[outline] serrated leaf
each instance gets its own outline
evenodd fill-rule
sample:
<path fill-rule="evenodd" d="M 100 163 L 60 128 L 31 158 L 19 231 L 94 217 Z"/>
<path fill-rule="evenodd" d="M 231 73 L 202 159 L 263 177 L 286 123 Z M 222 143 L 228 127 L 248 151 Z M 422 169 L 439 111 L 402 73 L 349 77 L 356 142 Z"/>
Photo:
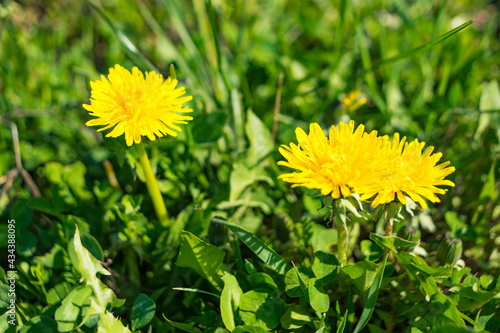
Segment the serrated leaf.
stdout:
<path fill-rule="evenodd" d="M 221 265 L 225 256 L 225 253 L 216 247 L 203 241 L 188 231 L 183 231 L 181 235 L 181 245 L 179 255 L 175 265 L 182 267 L 187 267 L 192 269 L 211 283 L 217 290 L 221 290 L 222 282 L 220 278 L 221 273 L 220 268 Z"/>
<path fill-rule="evenodd" d="M 224 282 L 224 287 L 221 294 L 220 303 L 221 316 L 223 321 L 226 328 L 231 332 L 235 329 L 236 325 L 236 320 L 238 312 L 241 294 L 243 296 L 243 292 L 240 287 L 236 278 L 232 275 L 226 272 L 222 278 Z"/>
<path fill-rule="evenodd" d="M 105 315 L 101 315 L 98 323 L 97 332 L 100 333 L 126 333 L 131 332 L 119 319 L 115 318 L 111 312 L 106 312 Z"/>

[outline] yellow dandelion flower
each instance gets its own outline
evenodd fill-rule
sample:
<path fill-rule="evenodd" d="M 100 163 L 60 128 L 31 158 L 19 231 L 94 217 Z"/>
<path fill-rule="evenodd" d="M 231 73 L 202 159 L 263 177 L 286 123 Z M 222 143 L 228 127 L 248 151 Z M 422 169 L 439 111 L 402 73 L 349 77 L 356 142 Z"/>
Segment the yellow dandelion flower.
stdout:
<path fill-rule="evenodd" d="M 338 127 L 332 126 L 327 139 L 320 126 L 316 123 L 311 124 L 309 135 L 300 128 L 296 129 L 298 145 L 290 142 L 290 146 L 280 146 L 279 151 L 287 161 L 279 161 L 277 164 L 301 171 L 284 174 L 278 177 L 285 181 L 293 184 L 292 187 L 302 186 L 307 188 L 320 190 L 322 195 L 330 195 L 337 200 L 341 195 L 349 196 L 354 188 L 357 193 L 361 193 L 379 178 L 386 173 L 385 161 L 395 157 L 391 156 L 390 143 L 387 137 L 377 137 L 377 132 L 365 133 L 363 125 L 359 125 L 355 131 L 354 120 L 348 124 L 340 123 Z"/>
<path fill-rule="evenodd" d="M 400 142 L 398 133 L 395 133 L 391 150 L 397 151 L 398 155 L 388 166 L 387 175 L 381 178 L 380 182 L 373 188 L 365 193 L 361 198 L 364 200 L 373 196 L 377 195 L 372 203 L 372 207 L 391 202 L 397 198 L 401 203 L 406 204 L 406 199 L 405 195 L 407 195 L 414 201 L 419 203 L 424 210 L 428 207 L 424 197 L 434 203 L 440 201 L 436 194 L 442 194 L 447 193 L 445 189 L 438 188 L 439 185 L 452 186 L 456 185 L 452 182 L 444 178 L 455 171 L 455 167 L 449 167 L 450 162 L 446 162 L 437 164 L 442 156 L 441 153 L 432 154 L 434 147 L 430 146 L 422 152 L 426 142 L 420 142 L 416 139 L 410 143 L 406 142 L 406 136 Z"/>
<path fill-rule="evenodd" d="M 144 74 L 136 67 L 132 68 L 132 72 L 117 64 L 114 68 L 110 68 L 108 78 L 101 74 L 101 80 L 90 82 L 91 88 L 91 105 L 83 104 L 84 109 L 89 110 L 89 114 L 99 118 L 87 121 L 86 126 L 104 126 L 100 131 L 115 127 L 105 136 L 110 137 L 117 137 L 125 134 L 126 144 L 130 147 L 133 143 L 140 144 L 142 136 L 146 136 L 152 141 L 165 135 L 178 136 L 174 130 L 181 132 L 181 128 L 175 124 L 185 124 L 193 118 L 182 114 L 192 112 L 190 108 L 182 104 L 191 100 L 192 96 L 185 96 L 185 87 L 177 87 L 178 80 L 169 78 L 164 81 L 163 76 L 152 71 Z"/>
<path fill-rule="evenodd" d="M 342 104 L 344 107 L 348 112 L 352 112 L 356 110 L 366 103 L 368 98 L 364 97 L 358 98 L 361 94 L 361 90 L 358 89 L 348 92 L 342 101 Z"/>

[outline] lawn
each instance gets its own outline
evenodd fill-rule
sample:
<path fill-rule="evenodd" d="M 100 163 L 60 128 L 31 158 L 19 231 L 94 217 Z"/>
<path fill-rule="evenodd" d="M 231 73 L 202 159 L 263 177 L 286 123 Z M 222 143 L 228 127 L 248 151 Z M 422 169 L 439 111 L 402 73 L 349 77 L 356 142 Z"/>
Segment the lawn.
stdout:
<path fill-rule="evenodd" d="M 484 0 L 438 1 L 381 0 L 369 1 L 111 0 L 5 1 L 0 4 L 0 332 L 15 332 L 347 332 L 500 332 L 500 32 L 498 3 Z"/>

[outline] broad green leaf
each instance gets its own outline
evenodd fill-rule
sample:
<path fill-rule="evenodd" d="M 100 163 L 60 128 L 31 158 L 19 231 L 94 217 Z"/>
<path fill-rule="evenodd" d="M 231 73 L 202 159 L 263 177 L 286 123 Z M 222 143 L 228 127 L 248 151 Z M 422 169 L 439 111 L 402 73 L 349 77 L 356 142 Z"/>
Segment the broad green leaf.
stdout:
<path fill-rule="evenodd" d="M 343 267 L 341 270 L 348 274 L 350 278 L 351 278 L 355 288 L 362 294 L 364 299 L 369 288 L 370 288 L 380 269 L 380 266 L 374 263 L 367 261 L 357 262 L 355 265 L 348 265 Z"/>
<path fill-rule="evenodd" d="M 303 326 L 307 323 L 311 321 L 311 318 L 308 313 L 309 311 L 304 305 L 294 304 L 289 306 L 283 315 L 280 320 L 281 325 L 286 329 L 289 330 L 297 329 Z"/>
<path fill-rule="evenodd" d="M 279 325 L 280 318 L 283 312 L 283 303 L 276 291 L 271 291 L 267 289 L 255 289 L 257 290 L 252 290 L 242 295 L 240 299 L 240 316 L 246 325 L 254 326 L 258 326 L 268 331 L 270 331 Z"/>
<path fill-rule="evenodd" d="M 217 218 L 217 222 L 225 225 L 246 245 L 263 261 L 279 274 L 284 275 L 289 267 L 288 263 L 280 256 L 273 250 L 261 241 L 256 237 L 247 231 L 236 225 Z"/>
<path fill-rule="evenodd" d="M 271 134 L 267 126 L 250 110 L 248 110 L 247 115 L 247 120 L 245 128 L 248 138 L 250 142 L 250 157 L 252 160 L 254 165 L 257 164 L 266 157 L 270 153 L 276 148 L 272 140 Z"/>
<path fill-rule="evenodd" d="M 339 264 L 337 258 L 333 254 L 321 251 L 317 251 L 314 255 L 312 269 L 316 278 L 317 278 L 317 282 L 323 285 L 327 284 L 333 281 L 336 277 L 338 273 L 339 268 Z"/>
<path fill-rule="evenodd" d="M 364 258 L 369 261 L 375 261 L 379 259 L 383 254 L 383 249 L 379 246 L 375 244 L 371 241 L 367 239 L 365 239 L 361 241 L 360 246 L 361 252 Z"/>
<path fill-rule="evenodd" d="M 462 326 L 454 325 L 446 325 L 441 327 L 432 329 L 427 333 L 452 333 L 450 332 L 457 333 L 474 333 L 475 331 Z"/>
<path fill-rule="evenodd" d="M 248 167 L 243 160 L 238 160 L 233 164 L 233 168 L 231 172 L 230 179 L 230 191 L 229 202 L 233 202 L 239 199 L 244 190 L 249 186 L 254 183 L 260 181 L 264 181 L 271 185 L 273 184 L 273 180 L 267 176 L 263 166 L 261 165 L 257 165 L 253 167 Z"/>
<path fill-rule="evenodd" d="M 433 323 L 432 327 L 438 327 L 451 324 L 457 324 L 459 323 L 465 326 L 463 321 L 458 310 L 454 304 L 445 296 L 439 293 L 438 293 L 431 296 L 430 301 L 430 308 L 434 315 Z"/>
<path fill-rule="evenodd" d="M 156 309 L 156 305 L 154 301 L 145 294 L 140 293 L 134 302 L 131 313 L 131 325 L 132 329 L 138 329 L 143 327 L 147 325 L 153 318 L 155 314 Z"/>
<path fill-rule="evenodd" d="M 223 321 L 226 328 L 231 332 L 235 329 L 236 325 L 236 321 L 238 316 L 238 311 L 240 300 L 241 295 L 243 295 L 243 292 L 240 287 L 236 278 L 232 275 L 226 272 L 222 278 L 224 282 L 224 287 L 221 294 L 220 303 L 221 316 Z"/>
<path fill-rule="evenodd" d="M 20 331 L 17 331 L 21 333 L 38 332 L 58 332 L 58 326 L 57 322 L 53 319 L 45 315 L 41 316 L 32 317 L 27 324 L 23 325 Z M 10 333 L 8 329 L 2 332 Z"/>
<path fill-rule="evenodd" d="M 84 317 L 90 304 L 90 300 L 89 298 L 92 294 L 92 289 L 88 286 L 79 286 L 72 290 L 63 300 L 61 304 L 55 313 L 55 318 L 57 322 L 58 330 L 61 332 L 66 332 L 71 331 L 77 327 Z"/>
<path fill-rule="evenodd" d="M 381 286 L 383 276 L 387 261 L 388 253 L 384 259 L 383 265 L 378 271 L 369 289 L 367 298 L 362 313 L 356 326 L 353 333 L 358 333 L 365 327 L 369 320 L 375 308 L 378 296 L 379 291 Z"/>
<path fill-rule="evenodd" d="M 330 302 L 328 294 L 324 291 L 321 282 L 315 278 L 311 278 L 309 281 L 309 301 L 312 307 L 315 311 L 323 313 L 323 312 L 327 312 L 330 306 Z"/>
<path fill-rule="evenodd" d="M 268 333 L 268 331 L 258 326 L 242 325 L 244 326 L 240 326 L 236 327 L 233 333 Z"/>
<path fill-rule="evenodd" d="M 179 255 L 175 265 L 182 267 L 187 267 L 192 269 L 211 283 L 217 290 L 221 290 L 222 281 L 220 279 L 221 272 L 220 267 L 224 259 L 225 253 L 216 247 L 205 242 L 187 231 L 183 231 L 181 235 L 181 245 Z"/>
<path fill-rule="evenodd" d="M 418 242 L 414 242 L 403 239 L 396 236 L 383 236 L 373 233 L 371 233 L 369 237 L 372 240 L 378 245 L 383 248 L 385 248 L 390 250 L 396 252 L 398 247 L 410 247 L 418 245 Z"/>
<path fill-rule="evenodd" d="M 421 266 L 428 266 L 423 259 L 417 256 L 408 254 L 403 252 L 398 252 L 400 253 L 395 253 L 395 257 L 400 261 L 411 279 L 420 292 L 427 297 L 430 297 L 438 292 L 437 284 L 431 275 L 418 268 Z"/>
<path fill-rule="evenodd" d="M 262 273 L 256 272 L 258 273 L 251 274 L 247 276 L 247 279 L 252 289 L 263 288 L 267 288 L 271 290 L 276 289 L 278 288 L 275 282 L 274 281 L 268 274 Z"/>
<path fill-rule="evenodd" d="M 296 269 L 292 268 L 286 273 L 285 280 L 286 285 L 285 290 L 288 296 L 293 297 L 299 297 L 304 295 L 303 289 L 300 282 L 299 278 L 297 274 L 297 269 L 302 279 L 306 283 L 304 284 L 308 285 L 309 279 L 314 278 L 314 273 L 310 268 L 301 266 Z"/>

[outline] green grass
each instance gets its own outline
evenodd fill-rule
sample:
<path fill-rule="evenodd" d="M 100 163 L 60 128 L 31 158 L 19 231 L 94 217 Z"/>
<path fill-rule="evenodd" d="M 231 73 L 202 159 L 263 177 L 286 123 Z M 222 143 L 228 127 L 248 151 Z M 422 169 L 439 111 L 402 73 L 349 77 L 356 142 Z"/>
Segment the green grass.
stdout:
<path fill-rule="evenodd" d="M 275 165 L 282 158 L 277 147 L 295 141 L 295 127 L 306 128 L 315 121 L 325 128 L 351 119 L 385 135 L 397 132 L 435 147 L 457 169 L 449 178 L 457 185 L 427 211 L 406 219 L 421 228 L 427 263 L 431 265 L 439 242 L 451 231 L 464 242 L 463 260 L 473 276 L 492 276 L 500 286 L 499 220 L 500 80 L 499 5 L 488 1 L 297 1 L 181 1 L 175 0 L 65 1 L 41 3 L 36 1 L 7 2 L 0 5 L 0 171 L 1 179 L 0 220 L 16 219 L 19 318 L 27 328 L 44 315 L 44 324 L 54 326 L 54 313 L 61 303 L 54 296 L 56 285 L 62 296 L 77 287 L 79 275 L 66 254 L 77 224 L 85 247 L 99 260 L 111 259 L 114 278 L 102 278 L 126 304 L 113 310 L 114 315 L 131 324 L 133 302 L 142 292 L 156 303 L 156 314 L 150 323 L 154 332 L 167 331 L 173 322 L 193 324 L 210 332 L 222 325 L 218 301 L 209 293 L 221 294 L 191 269 L 175 266 L 182 229 L 206 240 L 212 215 L 221 216 L 251 232 L 287 262 L 300 266 L 310 266 L 315 251 L 334 249 L 336 243 L 318 197 L 305 196 L 306 190 L 293 189 L 277 178 L 285 169 Z M 127 149 L 122 138 L 112 140 L 83 125 L 91 118 L 81 105 L 90 101 L 90 83 L 116 64 L 159 72 L 168 77 L 172 63 L 179 81 L 192 96 L 193 120 L 176 139 L 169 137 L 152 143 L 147 149 L 173 224 L 171 229 L 157 229 L 154 210 L 136 163 L 136 148 Z M 425 323 L 410 319 L 412 297 L 401 303 L 387 285 L 388 262 L 377 306 L 368 324 L 399 332 L 409 325 L 423 330 Z M 224 269 L 245 272 L 245 260 L 278 281 L 277 274 L 261 263 L 259 257 L 230 234 L 228 242 L 220 248 L 225 252 Z M 382 221 L 358 221 L 352 227 L 351 262 L 363 262 L 361 240 L 369 240 L 369 232 L 384 233 Z M 352 330 L 364 307 L 359 302 L 347 304 L 347 293 L 340 298 L 339 321 L 349 307 L 346 330 Z M 8 172 L 16 168 L 12 124 L 17 128 L 21 161 L 40 193 L 21 176 Z M 368 103 L 349 114 L 341 104 L 344 95 L 359 88 Z M 473 320 L 485 322 L 478 310 L 498 316 L 498 299 L 462 311 Z M 111 161 L 120 189 L 112 186 L 102 163 Z M 6 224 L 0 224 L 2 263 L 7 259 Z M 279 113 L 274 112 L 280 75 L 283 77 Z M 451 305 L 436 295 L 428 302 Z M 6 327 L 4 309 L 2 305 L 0 327 Z M 273 122 L 277 122 L 276 139 L 272 135 Z M 362 332 L 379 332 L 369 325 Z M 87 332 L 95 330 L 84 325 L 79 330 Z M 182 288 L 195 289 L 201 293 L 185 292 Z M 498 326 L 492 320 L 486 331 Z M 400 261 L 412 266 L 404 255 Z"/>

